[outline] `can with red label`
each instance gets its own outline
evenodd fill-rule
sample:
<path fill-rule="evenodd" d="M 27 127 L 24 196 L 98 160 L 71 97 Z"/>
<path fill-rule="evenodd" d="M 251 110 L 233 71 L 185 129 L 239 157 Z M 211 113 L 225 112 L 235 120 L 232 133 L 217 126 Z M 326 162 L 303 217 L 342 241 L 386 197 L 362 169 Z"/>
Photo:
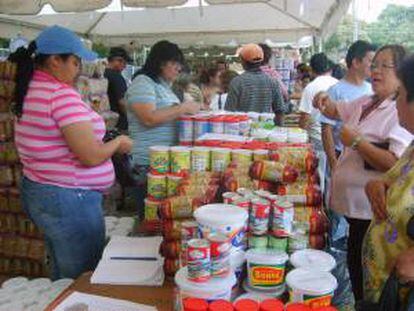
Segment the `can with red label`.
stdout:
<path fill-rule="evenodd" d="M 272 206 L 273 212 L 272 231 L 275 237 L 289 237 L 292 232 L 292 226 L 294 218 L 294 208 L 292 203 L 285 200 L 280 199 L 273 202 Z"/>
<path fill-rule="evenodd" d="M 188 280 L 194 282 L 206 282 L 210 279 L 211 275 L 211 266 L 210 245 L 209 241 L 204 239 L 193 239 L 187 242 L 187 256 Z"/>
<path fill-rule="evenodd" d="M 247 197 L 243 197 L 239 196 L 235 198 L 234 197 L 233 203 L 231 204 L 233 204 L 244 209 L 249 213 L 250 209 L 251 201 L 251 199 Z"/>
<path fill-rule="evenodd" d="M 239 195 L 235 192 L 226 192 L 222 194 L 223 199 L 223 203 L 228 204 L 233 204 L 234 199 L 238 197 Z"/>
<path fill-rule="evenodd" d="M 267 233 L 269 224 L 270 207 L 270 203 L 266 200 L 261 198 L 256 198 L 251 201 L 251 210 L 250 214 L 249 223 L 250 232 L 255 235 L 262 235 Z"/>
<path fill-rule="evenodd" d="M 210 243 L 211 261 L 211 272 L 212 276 L 223 276 L 227 275 L 230 271 L 230 252 L 232 244 L 227 236 L 223 234 L 218 233 L 214 234 L 210 234 L 206 237 Z"/>

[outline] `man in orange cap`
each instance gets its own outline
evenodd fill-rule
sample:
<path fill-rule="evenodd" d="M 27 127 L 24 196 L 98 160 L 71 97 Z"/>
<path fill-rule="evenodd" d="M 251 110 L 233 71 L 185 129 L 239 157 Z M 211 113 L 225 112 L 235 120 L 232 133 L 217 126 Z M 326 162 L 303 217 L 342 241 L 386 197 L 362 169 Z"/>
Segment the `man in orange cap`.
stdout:
<path fill-rule="evenodd" d="M 277 81 L 271 78 L 260 69 L 261 65 L 263 61 L 264 55 L 262 48 L 256 44 L 248 44 L 239 49 L 238 53 L 240 57 L 245 72 L 232 80 L 229 87 L 228 97 L 226 101 L 225 110 L 232 111 L 242 111 L 247 112 L 251 111 L 260 112 L 275 112 L 275 122 L 278 126 L 282 123 L 283 115 L 286 110 L 280 87 Z"/>

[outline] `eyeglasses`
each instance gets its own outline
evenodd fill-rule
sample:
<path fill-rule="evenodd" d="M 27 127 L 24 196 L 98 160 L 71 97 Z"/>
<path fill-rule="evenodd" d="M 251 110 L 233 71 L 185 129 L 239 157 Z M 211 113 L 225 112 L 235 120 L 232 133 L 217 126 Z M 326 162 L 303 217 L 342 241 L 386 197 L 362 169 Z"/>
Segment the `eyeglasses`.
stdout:
<path fill-rule="evenodd" d="M 381 70 L 385 70 L 394 69 L 396 66 L 393 64 L 387 64 L 381 63 L 383 64 L 372 63 L 370 67 L 371 70 L 379 69 Z"/>

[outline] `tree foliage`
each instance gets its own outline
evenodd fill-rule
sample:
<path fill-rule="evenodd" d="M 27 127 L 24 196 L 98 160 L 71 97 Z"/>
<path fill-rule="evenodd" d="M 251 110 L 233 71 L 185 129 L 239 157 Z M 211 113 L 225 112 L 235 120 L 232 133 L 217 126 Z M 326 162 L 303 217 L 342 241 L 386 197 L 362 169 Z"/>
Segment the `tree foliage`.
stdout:
<path fill-rule="evenodd" d="M 414 33 L 411 26 L 414 25 L 414 7 L 399 6 L 390 4 L 386 8 L 378 17 L 377 21 L 369 24 L 364 21 L 359 21 L 359 38 L 370 42 L 378 46 L 389 44 L 402 44 L 414 53 Z M 354 27 L 353 18 L 351 15 L 346 15 L 338 26 L 336 32 L 325 42 L 324 47 L 325 51 L 334 59 L 338 60 L 344 56 L 348 47 L 352 44 Z"/>

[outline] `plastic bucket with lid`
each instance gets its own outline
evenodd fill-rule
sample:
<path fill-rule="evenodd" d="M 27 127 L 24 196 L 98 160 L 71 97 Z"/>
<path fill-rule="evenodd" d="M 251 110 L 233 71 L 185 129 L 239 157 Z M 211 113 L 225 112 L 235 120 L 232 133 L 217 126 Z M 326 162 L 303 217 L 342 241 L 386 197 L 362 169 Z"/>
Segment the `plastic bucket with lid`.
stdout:
<path fill-rule="evenodd" d="M 245 248 L 244 239 L 246 225 L 248 217 L 248 213 L 245 210 L 233 205 L 223 204 L 208 204 L 210 205 L 205 205 L 199 208 L 194 212 L 194 216 L 199 226 L 202 236 L 205 237 L 212 233 L 220 233 L 224 234 L 231 239 L 232 245 L 232 251 L 241 250 Z"/>
<path fill-rule="evenodd" d="M 285 292 L 286 288 L 285 284 L 283 284 L 277 287 L 275 287 L 268 289 L 259 289 L 251 287 L 248 283 L 248 279 L 244 280 L 244 281 L 242 286 L 244 290 L 247 293 L 258 296 L 259 297 L 276 298 L 280 298 Z"/>
<path fill-rule="evenodd" d="M 267 249 L 251 249 L 246 253 L 246 257 L 248 265 L 248 285 L 255 289 L 276 289 L 285 284 L 284 282 L 286 263 L 289 257 L 285 252 L 278 251 Z"/>
<path fill-rule="evenodd" d="M 310 249 L 303 249 L 305 250 L 300 250 L 293 253 L 290 258 L 290 263 L 296 268 L 301 268 L 308 269 L 314 271 L 322 271 L 329 272 L 333 270 L 336 266 L 336 262 L 333 256 L 325 252 L 320 250 Z"/>
<path fill-rule="evenodd" d="M 178 310 L 182 310 L 182 304 L 184 299 L 189 298 L 197 298 L 204 299 L 210 302 L 211 301 L 223 299 L 229 301 L 231 298 L 232 287 L 236 284 L 236 278 L 233 272 L 224 277 L 216 278 L 212 278 L 208 281 L 204 283 L 195 283 L 188 280 L 187 275 L 187 268 L 183 267 L 177 272 L 175 276 L 175 282 L 177 286 L 177 304 Z"/>
<path fill-rule="evenodd" d="M 299 268 L 291 271 L 287 274 L 286 281 L 289 288 L 290 298 L 290 302 L 299 302 L 309 306 L 312 308 L 317 307 L 330 306 L 334 292 L 337 287 L 337 280 L 331 273 L 322 271 L 305 269 L 303 268 Z"/>

